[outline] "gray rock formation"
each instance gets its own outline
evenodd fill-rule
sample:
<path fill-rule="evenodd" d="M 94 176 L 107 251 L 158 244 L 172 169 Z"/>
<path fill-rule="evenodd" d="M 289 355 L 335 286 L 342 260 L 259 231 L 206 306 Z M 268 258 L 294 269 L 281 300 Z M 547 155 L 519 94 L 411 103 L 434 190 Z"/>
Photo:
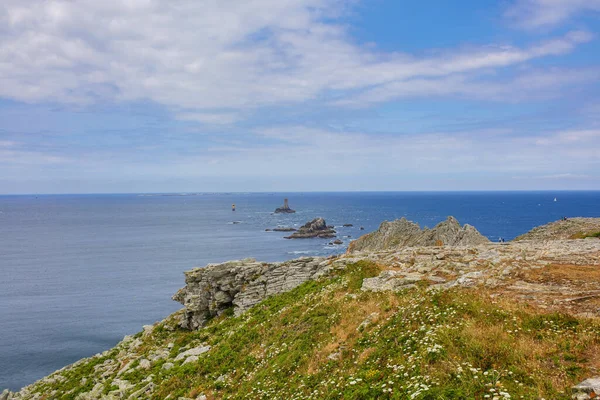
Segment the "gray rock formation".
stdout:
<path fill-rule="evenodd" d="M 266 298 L 273 295 L 289 291 L 307 281 L 319 277 L 329 271 L 329 261 L 323 258 L 305 257 L 281 263 L 264 263 L 251 259 L 232 261 L 221 264 L 210 264 L 204 268 L 197 268 L 185 273 L 186 286 L 178 291 L 172 298 L 186 306 L 179 326 L 189 329 L 197 329 L 203 326 L 207 319 L 221 314 L 232 307 L 235 315 L 239 315 Z"/>
<path fill-rule="evenodd" d="M 273 212 L 278 213 L 295 213 L 296 211 L 290 208 L 288 202 L 288 198 L 284 199 L 284 205 L 281 207 L 278 208 Z"/>
<path fill-rule="evenodd" d="M 315 238 L 331 238 L 335 237 L 336 231 L 332 227 L 328 226 L 323 218 L 319 217 L 307 223 L 300 228 L 293 234 L 290 236 L 284 238 L 288 239 L 292 239 Z"/>
<path fill-rule="evenodd" d="M 0 394 L 0 400 L 8 400 L 12 399 L 12 395 L 14 394 L 7 389 L 6 389 L 1 393 Z"/>
<path fill-rule="evenodd" d="M 594 377 L 586 380 L 577 385 L 572 388 L 572 398 L 578 400 L 584 400 L 596 398 L 600 395 L 600 377 Z"/>
<path fill-rule="evenodd" d="M 278 227 L 271 230 L 278 232 L 293 232 L 297 231 L 297 229 L 289 227 Z"/>
<path fill-rule="evenodd" d="M 406 247 L 429 246 L 471 246 L 489 243 L 489 240 L 482 235 L 472 226 L 467 224 L 461 227 L 458 221 L 453 217 L 448 217 L 446 221 L 441 222 L 432 229 L 420 229 L 419 225 L 404 218 L 390 222 L 386 221 L 381 224 L 378 230 L 369 234 L 365 235 L 350 243 L 348 252 L 367 251 L 378 251 L 402 248 Z"/>

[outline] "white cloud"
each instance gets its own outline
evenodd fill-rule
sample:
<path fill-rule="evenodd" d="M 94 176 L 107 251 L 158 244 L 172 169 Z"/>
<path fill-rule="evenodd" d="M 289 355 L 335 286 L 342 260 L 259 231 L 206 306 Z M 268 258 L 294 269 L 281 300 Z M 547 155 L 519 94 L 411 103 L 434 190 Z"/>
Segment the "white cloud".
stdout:
<path fill-rule="evenodd" d="M 168 106 L 185 119 L 211 124 L 234 123 L 240 116 L 238 111 L 257 107 L 309 101 L 320 97 L 378 86 L 397 95 L 418 95 L 421 90 L 469 95 L 474 91 L 464 77 L 474 71 L 504 68 L 542 57 L 562 55 L 571 51 L 579 44 L 591 40 L 591 35 L 585 32 L 573 32 L 562 37 L 525 48 L 502 46 L 449 50 L 442 53 L 416 56 L 397 52 L 385 54 L 355 45 L 342 25 L 330 21 L 345 9 L 343 0 L 217 0 L 168 2 L 157 0 L 4 0 L 0 8 L 0 96 L 26 102 L 58 101 L 64 103 L 85 104 L 97 101 L 149 100 Z"/>
<path fill-rule="evenodd" d="M 506 11 L 506 16 L 514 21 L 519 25 L 526 28 L 538 28 L 555 26 L 579 14 L 590 12 L 600 12 L 600 0 L 516 0 L 514 4 Z"/>
<path fill-rule="evenodd" d="M 575 144 L 579 145 L 597 142 L 600 145 L 600 130 L 592 130 L 581 130 L 558 132 L 542 138 L 537 139 L 535 143 L 539 145 L 549 146 Z M 596 147 L 596 152 L 600 158 L 600 147 Z"/>
<path fill-rule="evenodd" d="M 238 114 L 224 112 L 218 113 L 214 112 L 212 113 L 190 112 L 185 113 L 181 113 L 177 114 L 177 119 L 184 121 L 190 121 L 199 122 L 205 124 L 219 125 L 222 124 L 231 124 L 237 121 L 239 118 Z"/>
<path fill-rule="evenodd" d="M 551 68 L 520 71 L 516 77 L 491 79 L 486 75 L 480 76 L 476 75 L 458 74 L 437 78 L 420 78 L 393 82 L 383 85 L 379 85 L 341 100 L 336 100 L 333 104 L 354 107 L 363 107 L 378 103 L 401 98 L 436 97 L 454 97 L 507 102 L 516 102 L 557 97 L 564 95 L 584 84 L 594 83 L 600 81 L 600 69 L 576 69 L 570 70 Z"/>

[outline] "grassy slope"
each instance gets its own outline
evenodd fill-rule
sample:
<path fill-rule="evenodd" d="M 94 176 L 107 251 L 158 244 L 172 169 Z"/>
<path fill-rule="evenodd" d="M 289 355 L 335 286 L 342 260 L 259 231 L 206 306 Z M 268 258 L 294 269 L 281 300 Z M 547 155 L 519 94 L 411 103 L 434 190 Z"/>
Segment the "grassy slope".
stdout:
<path fill-rule="evenodd" d="M 207 343 L 214 346 L 196 362 L 182 365 L 180 361 L 168 372 L 160 367 L 166 360 L 157 361 L 150 370 L 134 370 L 118 377 L 138 385 L 131 392 L 145 385 L 142 380 L 152 373 L 158 386 L 153 395 L 155 399 L 191 397 L 204 393 L 213 398 L 266 399 L 351 399 L 388 398 L 397 399 L 524 398 L 569 399 L 568 388 L 589 375 L 600 346 L 600 323 L 557 314 L 546 314 L 515 303 L 496 303 L 482 289 L 464 289 L 432 294 L 423 287 L 398 293 L 367 293 L 359 291 L 363 278 L 378 274 L 379 267 L 360 261 L 334 277 L 307 283 L 288 293 L 271 298 L 239 317 L 221 317 L 214 320 L 203 330 L 192 332 L 176 329 L 174 318 L 165 320 L 148 336 L 137 335 L 144 342 L 129 359 L 148 355 L 152 350 L 172 342 L 171 359 L 184 348 Z M 72 391 L 56 398 L 68 399 L 91 389 L 94 366 L 116 356 L 118 347 L 107 356 L 89 359 L 64 373 L 66 381 L 38 387 L 42 393 Z M 105 392 L 114 389 L 113 375 L 104 379 Z M 374 320 L 363 328 L 358 327 L 370 314 Z M 339 357 L 327 358 L 337 352 Z"/>

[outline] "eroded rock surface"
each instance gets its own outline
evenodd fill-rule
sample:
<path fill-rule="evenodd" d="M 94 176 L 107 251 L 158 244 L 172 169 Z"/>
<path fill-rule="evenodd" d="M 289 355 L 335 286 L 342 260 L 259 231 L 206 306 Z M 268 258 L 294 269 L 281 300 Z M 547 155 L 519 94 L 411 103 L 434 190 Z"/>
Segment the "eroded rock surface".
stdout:
<path fill-rule="evenodd" d="M 259 262 L 254 259 L 247 259 L 219 264 L 210 264 L 204 268 L 197 268 L 185 273 L 186 286 L 178 291 L 172 298 L 186 306 L 180 325 L 188 329 L 196 329 L 202 326 L 208 318 L 221 314 L 227 310 L 233 308 L 233 312 L 238 315 L 268 297 L 280 293 L 286 292 L 309 280 L 317 278 L 329 271 L 330 263 L 326 258 L 306 257 L 279 263 L 267 263 Z"/>
<path fill-rule="evenodd" d="M 369 234 L 365 235 L 350 243 L 348 252 L 367 251 L 380 251 L 406 247 L 427 246 L 472 246 L 489 243 L 489 240 L 478 232 L 473 226 L 467 224 L 461 227 L 458 221 L 453 217 L 448 217 L 445 221 L 441 222 L 432 229 L 421 229 L 419 225 L 404 218 L 390 222 L 386 221 L 381 224 L 378 230 Z"/>
<path fill-rule="evenodd" d="M 469 247 L 412 247 L 376 252 L 355 252 L 344 257 L 346 261 L 367 259 L 386 266 L 379 276 L 365 279 L 361 289 L 371 291 L 396 291 L 422 284 L 438 291 L 458 286 L 463 287 L 483 286 L 496 291 L 498 296 L 506 296 L 545 308 L 585 316 L 600 317 L 600 289 L 597 284 L 600 279 L 600 240 L 557 240 L 553 241 L 523 241 L 501 244 L 491 243 Z"/>

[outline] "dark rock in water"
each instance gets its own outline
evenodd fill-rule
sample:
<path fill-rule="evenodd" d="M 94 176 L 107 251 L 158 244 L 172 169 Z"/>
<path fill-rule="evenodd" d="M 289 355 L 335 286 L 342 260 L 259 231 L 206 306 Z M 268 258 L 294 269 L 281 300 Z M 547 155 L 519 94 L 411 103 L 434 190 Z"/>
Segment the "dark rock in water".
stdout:
<path fill-rule="evenodd" d="M 353 227 L 353 224 L 343 224 L 343 227 Z"/>
<path fill-rule="evenodd" d="M 338 245 L 344 244 L 343 243 L 343 241 L 338 239 L 334 241 L 333 244 Z"/>
<path fill-rule="evenodd" d="M 240 221 L 233 221 L 232 224 L 239 224 L 242 222 Z"/>
<path fill-rule="evenodd" d="M 289 227 L 283 227 L 279 228 L 274 228 L 273 231 L 280 232 L 292 232 L 297 231 L 297 229 Z"/>
<path fill-rule="evenodd" d="M 296 211 L 290 208 L 288 202 L 288 198 L 284 199 L 284 204 L 283 206 L 276 209 L 275 212 L 276 213 L 295 213 Z"/>
<path fill-rule="evenodd" d="M 264 230 L 267 232 L 271 232 L 273 230 L 268 228 Z"/>
<path fill-rule="evenodd" d="M 325 220 L 319 217 L 307 223 L 303 226 L 296 232 L 290 236 L 286 237 L 286 239 L 313 238 L 331 238 L 335 237 L 335 230 L 327 226 Z"/>
<path fill-rule="evenodd" d="M 360 229 L 361 231 L 365 229 L 365 228 L 361 226 Z"/>

